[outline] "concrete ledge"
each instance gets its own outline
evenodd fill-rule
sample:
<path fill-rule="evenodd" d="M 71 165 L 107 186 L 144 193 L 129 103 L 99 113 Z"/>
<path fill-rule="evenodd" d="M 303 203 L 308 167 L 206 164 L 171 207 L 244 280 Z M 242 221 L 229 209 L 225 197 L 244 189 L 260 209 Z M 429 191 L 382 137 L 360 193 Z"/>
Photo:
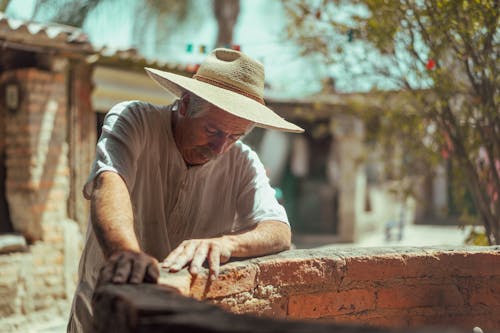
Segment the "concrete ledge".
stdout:
<path fill-rule="evenodd" d="M 27 246 L 26 240 L 24 236 L 15 234 L 2 234 L 0 237 L 0 255 L 16 252 L 26 252 L 28 247 Z"/>
<path fill-rule="evenodd" d="M 349 249 L 332 247 L 319 249 L 288 251 L 275 255 L 228 263 L 224 266 L 218 280 L 214 282 L 207 280 L 207 270 L 193 279 L 185 270 L 175 274 L 162 273 L 160 283 L 172 287 L 183 295 L 215 304 L 233 313 L 240 314 L 250 314 L 275 318 L 326 320 L 342 324 L 361 324 L 391 328 L 402 328 L 435 325 L 461 328 L 469 331 L 476 326 L 489 330 L 500 328 L 500 246 L 487 247 L 406 247 Z"/>

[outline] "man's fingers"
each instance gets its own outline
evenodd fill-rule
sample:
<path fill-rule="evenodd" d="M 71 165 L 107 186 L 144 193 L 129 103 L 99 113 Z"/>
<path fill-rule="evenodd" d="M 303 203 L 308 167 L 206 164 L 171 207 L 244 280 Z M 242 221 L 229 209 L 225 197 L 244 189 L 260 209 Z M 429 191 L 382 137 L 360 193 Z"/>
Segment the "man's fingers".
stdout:
<path fill-rule="evenodd" d="M 138 284 L 142 282 L 145 278 L 148 262 L 145 260 L 137 260 L 133 262 L 132 267 L 132 271 L 130 275 L 129 282 L 133 284 Z"/>
<path fill-rule="evenodd" d="M 193 256 L 190 267 L 190 273 L 195 275 L 199 273 L 203 264 L 207 257 L 209 244 L 204 243 L 200 243 L 200 244 L 197 248 Z"/>
<path fill-rule="evenodd" d="M 176 261 L 178 256 L 182 253 L 185 246 L 185 245 L 181 243 L 178 247 L 173 250 L 162 263 L 161 267 L 162 266 L 164 268 L 170 268 Z"/>
<path fill-rule="evenodd" d="M 99 285 L 111 282 L 113 277 L 113 274 L 115 270 L 115 262 L 107 262 L 101 269 L 99 277 L 97 284 Z"/>
<path fill-rule="evenodd" d="M 158 261 L 153 257 L 143 252 L 126 251 L 118 251 L 112 255 L 101 269 L 98 281 L 98 285 L 106 283 L 118 283 L 116 284 L 129 283 L 136 284 L 144 282 L 152 282 L 156 283 L 159 277 L 159 268 Z"/>
<path fill-rule="evenodd" d="M 144 282 L 149 283 L 157 283 L 159 276 L 160 272 L 159 271 L 159 267 L 156 261 L 155 263 L 151 263 L 147 266 L 146 273 L 146 274 L 144 278 Z"/>
<path fill-rule="evenodd" d="M 114 283 L 126 283 L 128 280 L 130 273 L 131 275 L 132 264 L 132 260 L 126 256 L 121 256 L 118 260 L 115 266 L 115 270 L 114 275 L 112 281 Z"/>
<path fill-rule="evenodd" d="M 194 275 L 199 274 L 206 259 L 209 262 L 211 279 L 214 279 L 219 275 L 220 264 L 228 261 L 231 256 L 231 251 L 223 240 L 216 238 L 213 239 L 201 239 L 185 241 L 170 253 L 170 254 L 164 261 L 161 266 L 174 272 L 178 271 L 188 264 L 190 263 L 189 268 L 190 273 Z"/>
<path fill-rule="evenodd" d="M 109 259 L 102 268 L 100 273 L 99 282 L 100 283 L 108 283 L 113 282 L 113 280 L 116 269 L 118 262 L 122 257 L 124 253 L 114 253 Z"/>
<path fill-rule="evenodd" d="M 232 254 L 230 250 L 224 247 L 222 247 L 220 253 L 220 257 L 219 255 L 220 261 L 221 263 L 225 263 L 228 262 L 231 257 L 231 253 Z"/>
<path fill-rule="evenodd" d="M 170 266 L 170 270 L 173 271 L 178 271 L 180 270 L 188 263 L 193 259 L 193 256 L 198 244 L 197 242 L 189 242 L 183 249 L 182 254 L 178 255 L 174 263 Z"/>
<path fill-rule="evenodd" d="M 213 281 L 214 280 L 218 277 L 220 264 L 220 250 L 218 246 L 214 245 L 212 245 L 210 249 L 210 251 L 208 259 L 210 270 L 210 277 Z"/>

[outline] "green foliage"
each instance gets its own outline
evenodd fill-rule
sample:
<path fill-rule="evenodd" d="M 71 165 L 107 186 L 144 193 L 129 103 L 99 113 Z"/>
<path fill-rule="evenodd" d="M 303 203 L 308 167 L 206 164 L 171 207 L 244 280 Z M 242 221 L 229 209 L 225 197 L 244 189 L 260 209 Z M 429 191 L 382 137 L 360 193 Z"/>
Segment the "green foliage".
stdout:
<path fill-rule="evenodd" d="M 399 176 L 422 173 L 434 163 L 443 161 L 443 157 L 452 159 L 455 173 L 453 189 L 450 194 L 457 207 L 463 207 L 464 214 L 476 212 L 485 226 L 485 235 L 490 243 L 500 243 L 500 166 L 494 167 L 495 162 L 500 164 L 500 68 L 498 59 L 500 52 L 500 2 L 495 0 L 403 0 L 399 1 L 367 0 L 344 1 L 340 0 L 282 0 L 289 18 L 288 36 L 302 46 L 302 54 L 320 54 L 326 63 L 339 66 L 354 79 L 366 80 L 375 77 L 379 79 L 373 86 L 374 90 L 386 88 L 389 81 L 399 91 L 398 98 L 390 98 L 391 92 L 380 93 L 387 101 L 375 109 L 358 112 L 367 122 L 368 140 L 379 142 L 390 152 L 396 146 L 403 147 L 404 153 Z M 472 198 L 474 209 L 467 198 Z"/>
<path fill-rule="evenodd" d="M 485 233 L 484 230 L 480 231 L 479 231 L 475 228 L 471 228 L 468 235 L 465 240 L 465 243 L 469 245 L 482 246 L 487 246 L 488 244 L 488 238 Z"/>

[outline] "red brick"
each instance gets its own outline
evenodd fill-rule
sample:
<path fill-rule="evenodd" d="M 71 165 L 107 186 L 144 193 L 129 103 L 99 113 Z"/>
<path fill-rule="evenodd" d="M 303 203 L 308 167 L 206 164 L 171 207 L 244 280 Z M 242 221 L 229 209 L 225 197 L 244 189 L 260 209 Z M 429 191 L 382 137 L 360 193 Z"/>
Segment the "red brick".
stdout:
<path fill-rule="evenodd" d="M 439 312 L 436 314 L 416 315 L 410 316 L 408 325 L 410 327 L 433 326 L 438 326 L 455 327 L 470 330 L 475 327 L 481 327 L 485 333 L 486 331 L 492 329 L 498 329 L 500 326 L 500 317 L 497 310 L 496 314 L 486 313 L 479 313 L 472 308 L 463 308 L 460 313 L 444 312 Z"/>
<path fill-rule="evenodd" d="M 432 285 L 420 284 L 422 285 L 402 286 L 380 289 L 377 296 L 377 309 L 394 308 L 408 309 L 418 307 L 451 306 L 461 306 L 464 304 L 464 300 L 463 296 L 455 285 Z"/>
<path fill-rule="evenodd" d="M 419 254 L 411 255 L 413 254 L 406 255 L 392 254 L 383 256 L 374 256 L 354 257 L 346 259 L 346 276 L 344 282 L 346 284 L 359 281 L 372 281 L 413 277 L 436 276 L 441 275 L 439 268 L 439 260 L 431 256 Z"/>
<path fill-rule="evenodd" d="M 326 317 L 333 317 L 340 314 L 354 313 L 374 309 L 375 303 L 375 294 L 373 290 L 368 290 L 355 289 L 347 291 L 319 293 L 315 294 L 293 295 L 289 297 L 288 310 L 288 317 L 296 319 L 310 319 Z"/>
<path fill-rule="evenodd" d="M 354 315 L 346 315 L 336 316 L 332 318 L 334 322 L 341 324 L 363 324 L 369 326 L 392 328 L 402 328 L 408 326 L 408 317 L 406 313 L 396 310 L 387 310 L 383 311 L 369 311 Z"/>
<path fill-rule="evenodd" d="M 258 283 L 261 285 L 271 285 L 283 287 L 296 285 L 300 286 L 317 284 L 322 285 L 330 284 L 334 285 L 338 285 L 342 275 L 342 271 L 344 263 L 342 259 L 336 258 L 318 258 L 312 259 L 309 258 L 305 259 L 284 259 L 268 261 L 259 263 Z"/>
<path fill-rule="evenodd" d="M 495 277 L 494 279 L 490 279 L 483 281 L 477 281 L 483 283 L 470 291 L 470 296 L 469 301 L 471 305 L 500 306 L 500 277 Z"/>
<path fill-rule="evenodd" d="M 165 285 L 175 289 L 181 294 L 185 296 L 189 296 L 190 292 L 191 274 L 185 269 L 175 273 L 170 273 L 165 269 L 161 269 L 160 273 L 160 277 L 158 281 L 159 284 Z"/>
<path fill-rule="evenodd" d="M 253 265 L 239 266 L 230 266 L 223 268 L 217 279 L 214 281 L 207 280 L 207 272 L 198 275 L 192 282 L 190 292 L 190 296 L 199 299 L 207 299 L 227 296 L 247 291 L 253 290 L 256 285 L 255 281 L 257 272 L 257 267 Z"/>
<path fill-rule="evenodd" d="M 445 270 L 448 275 L 459 276 L 496 276 L 500 275 L 500 251 L 492 251 L 490 252 L 462 252 L 440 253 L 438 256 L 442 269 Z"/>
<path fill-rule="evenodd" d="M 250 299 L 238 298 L 239 294 L 234 296 L 225 298 L 220 301 L 212 301 L 211 303 L 219 306 L 227 311 L 238 314 L 248 314 L 266 317 L 277 318 L 286 318 L 286 299 L 282 298 L 269 300 L 270 299 L 248 298 Z"/>

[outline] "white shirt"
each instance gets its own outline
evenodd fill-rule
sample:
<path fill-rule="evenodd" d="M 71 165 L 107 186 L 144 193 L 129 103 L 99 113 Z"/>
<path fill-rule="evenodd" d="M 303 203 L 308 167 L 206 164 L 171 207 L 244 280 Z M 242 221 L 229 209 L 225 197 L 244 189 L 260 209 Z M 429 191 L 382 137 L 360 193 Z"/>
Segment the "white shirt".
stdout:
<path fill-rule="evenodd" d="M 195 238 L 208 238 L 246 228 L 265 220 L 276 220 L 288 224 L 286 212 L 276 199 L 263 166 L 255 152 L 241 142 L 236 142 L 226 153 L 201 166 L 187 167 L 177 147 L 172 133 L 170 108 L 157 106 L 137 101 L 119 103 L 111 109 L 105 117 L 102 134 L 97 144 L 96 157 L 89 177 L 83 191 L 85 198 L 90 199 L 95 177 L 105 171 L 117 172 L 123 179 L 129 191 L 134 213 L 134 227 L 141 249 L 161 261 L 184 240 Z M 90 301 L 100 268 L 105 259 L 89 222 L 86 244 L 80 261 L 79 276 L 80 280 L 73 304 L 72 312 L 78 315 L 84 306 L 90 311 Z M 88 317 L 88 313 L 72 320 L 74 325 Z"/>

